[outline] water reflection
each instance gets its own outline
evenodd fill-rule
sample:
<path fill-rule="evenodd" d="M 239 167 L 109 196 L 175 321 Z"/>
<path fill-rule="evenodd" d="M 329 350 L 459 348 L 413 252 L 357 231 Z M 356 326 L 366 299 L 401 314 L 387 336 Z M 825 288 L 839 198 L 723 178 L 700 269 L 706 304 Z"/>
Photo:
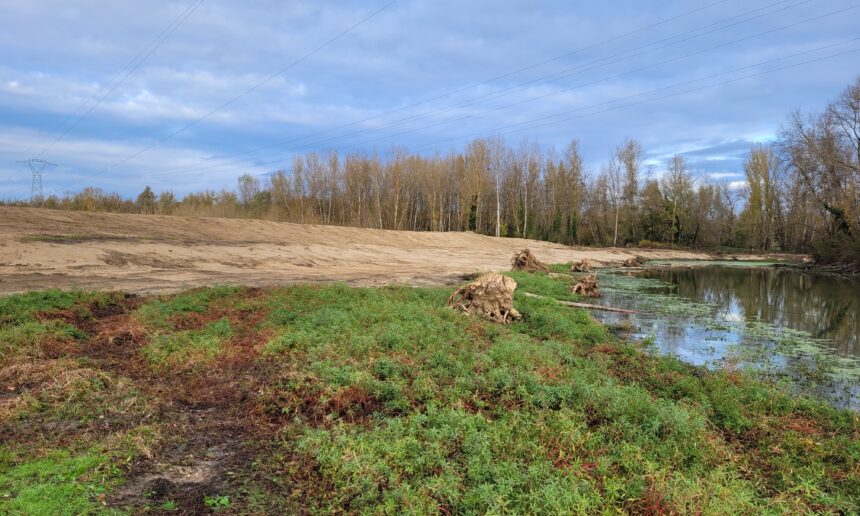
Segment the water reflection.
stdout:
<path fill-rule="evenodd" d="M 642 313 L 631 317 L 608 313 L 595 313 L 602 321 L 630 326 L 633 337 L 652 338 L 659 351 L 672 354 L 689 363 L 725 367 L 728 361 L 739 360 L 743 365 L 769 373 L 778 371 L 790 377 L 798 391 L 823 397 L 839 406 L 860 409 L 860 280 L 766 267 L 738 267 L 722 265 L 696 267 L 652 268 L 632 275 L 604 274 L 601 280 L 604 293 L 601 303 L 637 309 Z"/>
<path fill-rule="evenodd" d="M 786 269 L 713 266 L 686 269 L 651 269 L 643 273 L 643 277 L 656 279 L 674 286 L 675 293 L 684 298 L 716 305 L 719 316 L 728 321 L 760 321 L 807 332 L 817 339 L 825 339 L 839 354 L 860 356 L 860 280 L 833 276 L 808 274 Z"/>

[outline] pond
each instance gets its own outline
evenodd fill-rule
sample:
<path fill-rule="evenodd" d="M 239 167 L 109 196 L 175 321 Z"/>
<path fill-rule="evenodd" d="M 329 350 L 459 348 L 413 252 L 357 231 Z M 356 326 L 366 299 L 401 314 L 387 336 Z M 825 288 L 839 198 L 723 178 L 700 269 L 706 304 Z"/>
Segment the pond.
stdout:
<path fill-rule="evenodd" d="M 670 265 L 651 264 L 643 270 L 632 272 L 613 270 L 599 273 L 602 295 L 598 303 L 637 310 L 636 316 L 594 311 L 594 316 L 618 330 L 648 344 L 659 352 L 673 354 L 687 362 L 714 368 L 743 369 L 781 383 L 794 392 L 824 398 L 836 406 L 860 410 L 860 279 L 816 274 L 746 262 L 713 262 L 693 265 L 675 262 Z"/>

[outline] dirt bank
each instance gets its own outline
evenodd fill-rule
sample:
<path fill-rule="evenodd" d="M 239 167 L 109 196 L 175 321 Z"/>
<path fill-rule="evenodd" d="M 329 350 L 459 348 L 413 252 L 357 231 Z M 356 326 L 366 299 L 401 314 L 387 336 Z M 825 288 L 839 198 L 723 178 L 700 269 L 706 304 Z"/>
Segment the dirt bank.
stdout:
<path fill-rule="evenodd" d="M 118 289 L 138 293 L 165 292 L 218 283 L 266 286 L 290 283 L 340 281 L 363 286 L 396 283 L 427 285 L 455 282 L 462 274 L 492 270 L 508 270 L 513 253 L 528 247 L 544 262 L 558 263 L 588 259 L 595 266 L 615 265 L 637 254 L 649 259 L 713 259 L 706 253 L 665 250 L 578 248 L 524 239 L 496 238 L 469 233 L 439 233 L 395 231 L 281 223 L 253 220 L 111 214 L 0 207 L 0 294 L 48 288 Z"/>

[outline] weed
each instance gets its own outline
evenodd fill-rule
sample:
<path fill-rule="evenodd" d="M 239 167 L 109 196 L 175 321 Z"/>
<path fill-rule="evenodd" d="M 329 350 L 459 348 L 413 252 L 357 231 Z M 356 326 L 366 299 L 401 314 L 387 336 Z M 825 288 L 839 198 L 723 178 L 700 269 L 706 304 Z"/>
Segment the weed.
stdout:
<path fill-rule="evenodd" d="M 230 507 L 231 503 L 230 499 L 227 495 L 222 495 L 208 496 L 208 495 L 204 497 L 204 506 L 214 509 L 218 509 Z"/>
<path fill-rule="evenodd" d="M 26 460 L 14 453 L 5 450 L 0 456 L 0 512 L 11 514 L 91 514 L 99 511 L 99 497 L 115 485 L 121 472 L 113 466 L 108 455 L 97 448 L 77 453 L 60 450 L 49 451 L 41 456 Z"/>
<path fill-rule="evenodd" d="M 20 398 L 0 427 L 11 439 L 0 448 L 0 513 L 92 513 L 145 456 L 150 466 L 202 456 L 218 482 L 198 485 L 193 493 L 175 492 L 119 507 L 134 512 L 153 504 L 154 510 L 195 512 L 241 509 L 257 513 L 341 512 L 358 513 L 857 513 L 860 488 L 860 422 L 856 415 L 813 400 L 793 397 L 740 371 L 698 368 L 617 339 L 585 312 L 554 303 L 569 296 L 565 278 L 541 274 L 517 274 L 520 288 L 549 298 L 514 297 L 524 320 L 502 327 L 446 308 L 447 289 L 395 287 L 362 290 L 341 285 L 303 286 L 262 291 L 221 287 L 150 299 L 133 314 L 147 334 L 122 357 L 142 369 L 127 377 L 115 373 L 127 363 L 86 357 L 91 333 L 68 337 L 80 346 L 59 359 L 15 352 L 15 363 L 1 370 L 0 386 Z M 40 335 L 58 329 L 47 322 L 86 319 L 91 295 L 53 293 L 3 299 L 3 331 Z M 60 421 L 91 421 L 67 431 L 74 439 L 54 438 Z M 190 383 L 179 404 L 173 396 L 168 378 Z M 209 411 L 198 403 L 223 393 L 236 394 Z M 68 319 L 45 319 L 45 314 L 79 310 Z"/>
<path fill-rule="evenodd" d="M 233 331 L 230 321 L 226 318 L 222 318 L 208 325 L 200 330 L 191 330 L 172 333 L 157 334 L 148 345 L 142 349 L 142 354 L 153 364 L 160 367 L 179 366 L 188 367 L 207 364 L 216 358 L 222 351 L 225 340 L 233 335 Z"/>

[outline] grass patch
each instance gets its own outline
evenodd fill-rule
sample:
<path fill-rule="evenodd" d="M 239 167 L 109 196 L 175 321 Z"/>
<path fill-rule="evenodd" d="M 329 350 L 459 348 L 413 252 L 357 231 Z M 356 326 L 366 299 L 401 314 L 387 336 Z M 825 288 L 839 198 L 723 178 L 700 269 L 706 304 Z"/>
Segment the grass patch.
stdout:
<path fill-rule="evenodd" d="M 76 453 L 63 450 L 51 450 L 36 458 L 24 460 L 13 452 L 0 448 L 0 512 L 7 514 L 45 515 L 66 514 L 119 514 L 119 511 L 106 511 L 101 502 L 102 497 L 116 485 L 121 475 L 121 470 L 114 466 L 109 455 L 102 450 L 92 449 Z"/>
<path fill-rule="evenodd" d="M 115 293 L 47 290 L 0 298 L 0 361 L 7 361 L 16 356 L 35 356 L 41 353 L 40 345 L 47 340 L 66 342 L 85 339 L 86 335 L 74 322 L 92 318 L 92 310 L 106 307 L 121 298 L 121 294 Z"/>
<path fill-rule="evenodd" d="M 193 330 L 158 334 L 153 336 L 152 341 L 141 350 L 142 354 L 153 364 L 160 367 L 170 367 L 194 365 L 205 365 L 213 360 L 221 354 L 224 342 L 233 335 L 233 329 L 228 318 L 221 318 L 200 330 Z"/>
<path fill-rule="evenodd" d="M 571 299 L 566 278 L 539 274 L 512 273 L 521 289 L 547 298 L 514 297 L 524 320 L 501 327 L 445 307 L 450 289 L 395 287 L 363 289 L 341 285 L 305 286 L 259 291 L 221 286 L 150 299 L 131 315 L 146 330 L 139 346 L 124 351 L 145 370 L 136 385 L 102 369 L 98 356 L 34 359 L 50 372 L 14 387 L 31 398 L 27 417 L 9 419 L 2 434 L 14 437 L 0 449 L 0 513 L 87 513 L 99 510 L 99 495 L 112 492 L 127 474 L 102 450 L 121 449 L 142 439 L 153 455 L 152 465 L 191 460 L 190 444 L 206 443 L 192 454 L 218 464 L 218 450 L 243 447 L 192 500 L 175 491 L 122 509 L 136 511 L 146 507 L 189 512 L 512 513 L 857 513 L 860 488 L 860 424 L 857 415 L 810 399 L 797 398 L 739 372 L 713 371 L 687 365 L 672 357 L 654 356 L 613 336 L 584 311 L 556 304 L 553 299 Z M 43 322 L 43 312 L 73 310 L 94 301 L 84 295 L 55 293 L 5 298 L 4 329 L 17 330 Z M 34 425 L 46 432 L 59 420 L 77 419 L 115 425 L 101 435 L 88 426 L 71 439 L 32 443 L 22 437 Z M 157 416 L 127 433 L 121 414 L 147 414 L 149 405 L 134 400 L 144 390 L 166 398 Z M 53 368 L 77 367 L 81 374 L 52 391 Z M 212 411 L 190 412 L 198 384 Z M 231 401 L 219 405 L 219 388 L 227 386 Z M 169 396 L 187 384 L 180 404 Z M 95 336 L 84 334 L 80 354 Z"/>
<path fill-rule="evenodd" d="M 202 314 L 215 307 L 218 302 L 227 303 L 233 302 L 235 297 L 247 289 L 240 287 L 222 285 L 203 289 L 197 289 L 173 296 L 163 296 L 147 302 L 138 309 L 137 314 L 141 321 L 154 330 L 169 330 L 175 328 L 170 318 L 187 314 Z"/>
<path fill-rule="evenodd" d="M 555 277 L 540 273 L 510 272 L 504 274 L 513 278 L 517 283 L 517 288 L 518 292 L 524 292 L 551 297 L 561 300 L 574 301 L 582 300 L 582 298 L 571 293 L 572 276 L 567 274 Z"/>
<path fill-rule="evenodd" d="M 789 398 L 778 390 L 745 377 L 690 367 L 670 357 L 647 356 L 634 346 L 617 341 L 583 311 L 563 307 L 548 299 L 515 297 L 524 321 L 504 328 L 456 315 L 442 306 L 447 290 L 401 288 L 365 290 L 336 287 L 299 287 L 276 292 L 269 324 L 279 332 L 266 348 L 273 360 L 283 362 L 286 376 L 262 395 L 289 423 L 282 453 L 300 455 L 295 470 L 288 470 L 287 478 L 301 477 L 304 468 L 315 467 L 328 489 L 309 498 L 319 511 L 391 512 L 534 513 L 629 511 L 786 512 L 821 509 L 854 511 L 856 483 L 844 486 L 833 479 L 857 468 L 856 417 L 812 401 Z M 774 421 L 804 413 L 812 407 L 829 422 L 828 441 L 817 456 L 795 449 L 778 458 L 769 450 L 778 442 L 793 442 Z M 568 295 L 565 283 L 541 274 L 512 274 L 523 290 L 564 300 Z"/>

